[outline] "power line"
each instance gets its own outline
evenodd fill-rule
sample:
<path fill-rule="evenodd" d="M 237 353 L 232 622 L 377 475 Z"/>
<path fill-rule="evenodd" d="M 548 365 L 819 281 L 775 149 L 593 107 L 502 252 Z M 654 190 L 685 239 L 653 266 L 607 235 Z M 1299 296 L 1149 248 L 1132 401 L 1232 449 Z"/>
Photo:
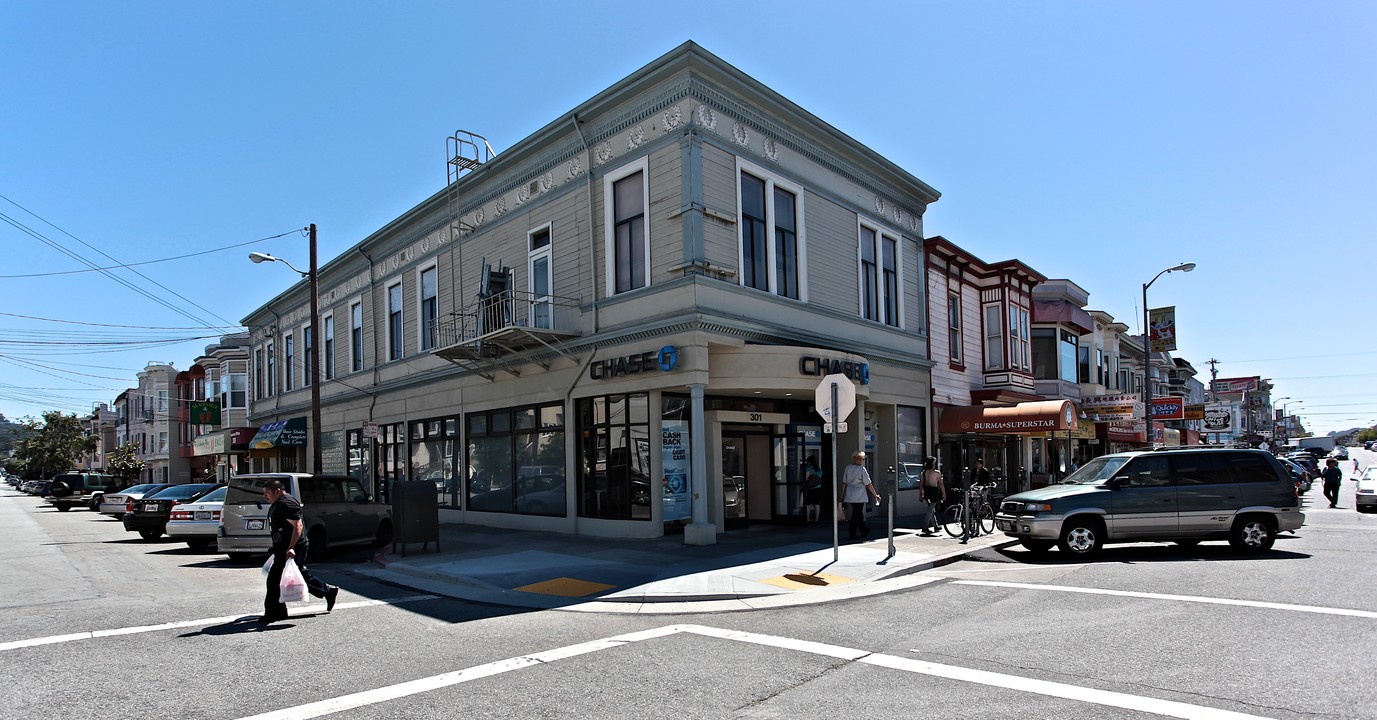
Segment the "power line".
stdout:
<path fill-rule="evenodd" d="M 79 270 L 59 271 L 43 273 L 0 275 L 0 279 L 8 279 L 31 278 L 78 274 L 102 271 L 168 262 L 195 257 L 238 248 L 267 241 L 300 232 L 299 228 L 290 231 L 267 237 L 204 251 L 166 258 L 123 264 L 114 266 Z"/>
<path fill-rule="evenodd" d="M 98 327 L 133 329 L 164 330 L 174 331 L 201 330 L 205 329 L 205 324 L 193 327 L 169 327 L 111 324 L 48 318 L 0 312 L 0 316 L 11 317 L 31 320 Z"/>

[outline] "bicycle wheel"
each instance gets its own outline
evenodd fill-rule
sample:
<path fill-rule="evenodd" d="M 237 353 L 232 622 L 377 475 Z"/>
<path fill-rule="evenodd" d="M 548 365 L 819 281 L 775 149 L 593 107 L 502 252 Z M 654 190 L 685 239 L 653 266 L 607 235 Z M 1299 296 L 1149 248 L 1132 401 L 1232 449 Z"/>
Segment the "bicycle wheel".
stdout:
<path fill-rule="evenodd" d="M 943 527 L 946 533 L 953 537 L 961 537 L 964 523 L 963 508 L 960 504 L 949 506 L 943 513 L 942 520 Z"/>
<path fill-rule="evenodd" d="M 992 506 L 988 503 L 981 504 L 979 515 L 978 514 L 980 528 L 983 534 L 992 534 L 995 530 L 995 514 Z"/>

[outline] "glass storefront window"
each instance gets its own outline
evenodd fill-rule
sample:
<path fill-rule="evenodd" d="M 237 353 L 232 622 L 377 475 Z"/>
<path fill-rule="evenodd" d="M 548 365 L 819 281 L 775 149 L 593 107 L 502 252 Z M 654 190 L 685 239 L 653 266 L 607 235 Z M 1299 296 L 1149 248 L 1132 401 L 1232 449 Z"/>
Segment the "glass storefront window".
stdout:
<path fill-rule="evenodd" d="M 918 407 L 898 406 L 896 410 L 897 442 L 899 469 L 897 480 L 898 490 L 920 490 L 922 469 L 926 454 L 923 440 L 925 436 L 925 409 Z"/>
<path fill-rule="evenodd" d="M 651 518 L 649 415 L 649 396 L 644 393 L 579 399 L 578 404 L 578 436 L 581 440 L 579 450 L 578 504 L 580 516 L 602 518 L 647 520 Z"/>
<path fill-rule="evenodd" d="M 470 510 L 521 514 L 563 516 L 567 515 L 567 497 L 565 477 L 565 433 L 562 425 L 563 411 L 561 404 L 504 410 L 468 416 L 468 506 Z M 551 421 L 537 429 L 535 425 L 537 418 Z"/>

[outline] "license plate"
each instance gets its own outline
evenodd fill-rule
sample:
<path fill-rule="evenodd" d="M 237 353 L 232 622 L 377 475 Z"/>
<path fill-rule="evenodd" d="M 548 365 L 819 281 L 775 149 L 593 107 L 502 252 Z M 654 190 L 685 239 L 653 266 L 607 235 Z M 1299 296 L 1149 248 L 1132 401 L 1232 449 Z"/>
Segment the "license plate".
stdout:
<path fill-rule="evenodd" d="M 144 504 L 143 508 L 145 512 L 159 512 L 159 505 L 155 503 Z"/>
<path fill-rule="evenodd" d="M 194 520 L 208 520 L 212 519 L 212 513 L 209 511 L 194 511 Z"/>
<path fill-rule="evenodd" d="M 246 520 L 246 530 L 260 530 L 264 529 L 264 520 L 259 519 L 257 520 Z"/>
<path fill-rule="evenodd" d="M 1011 531 L 1015 528 L 1014 523 L 1007 521 L 998 521 L 997 526 L 1002 531 Z"/>

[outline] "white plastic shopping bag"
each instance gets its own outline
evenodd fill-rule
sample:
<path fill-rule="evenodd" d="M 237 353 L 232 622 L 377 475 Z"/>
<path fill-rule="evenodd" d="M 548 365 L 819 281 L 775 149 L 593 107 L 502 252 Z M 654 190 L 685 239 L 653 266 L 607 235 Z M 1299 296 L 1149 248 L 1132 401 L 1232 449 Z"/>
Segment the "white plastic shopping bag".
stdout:
<path fill-rule="evenodd" d="M 290 560 L 285 564 L 280 583 L 280 601 L 285 603 L 306 601 L 308 594 L 307 585 L 295 561 Z"/>
<path fill-rule="evenodd" d="M 265 577 L 269 575 L 274 562 L 274 556 L 270 553 L 267 560 L 262 567 L 262 572 Z"/>

